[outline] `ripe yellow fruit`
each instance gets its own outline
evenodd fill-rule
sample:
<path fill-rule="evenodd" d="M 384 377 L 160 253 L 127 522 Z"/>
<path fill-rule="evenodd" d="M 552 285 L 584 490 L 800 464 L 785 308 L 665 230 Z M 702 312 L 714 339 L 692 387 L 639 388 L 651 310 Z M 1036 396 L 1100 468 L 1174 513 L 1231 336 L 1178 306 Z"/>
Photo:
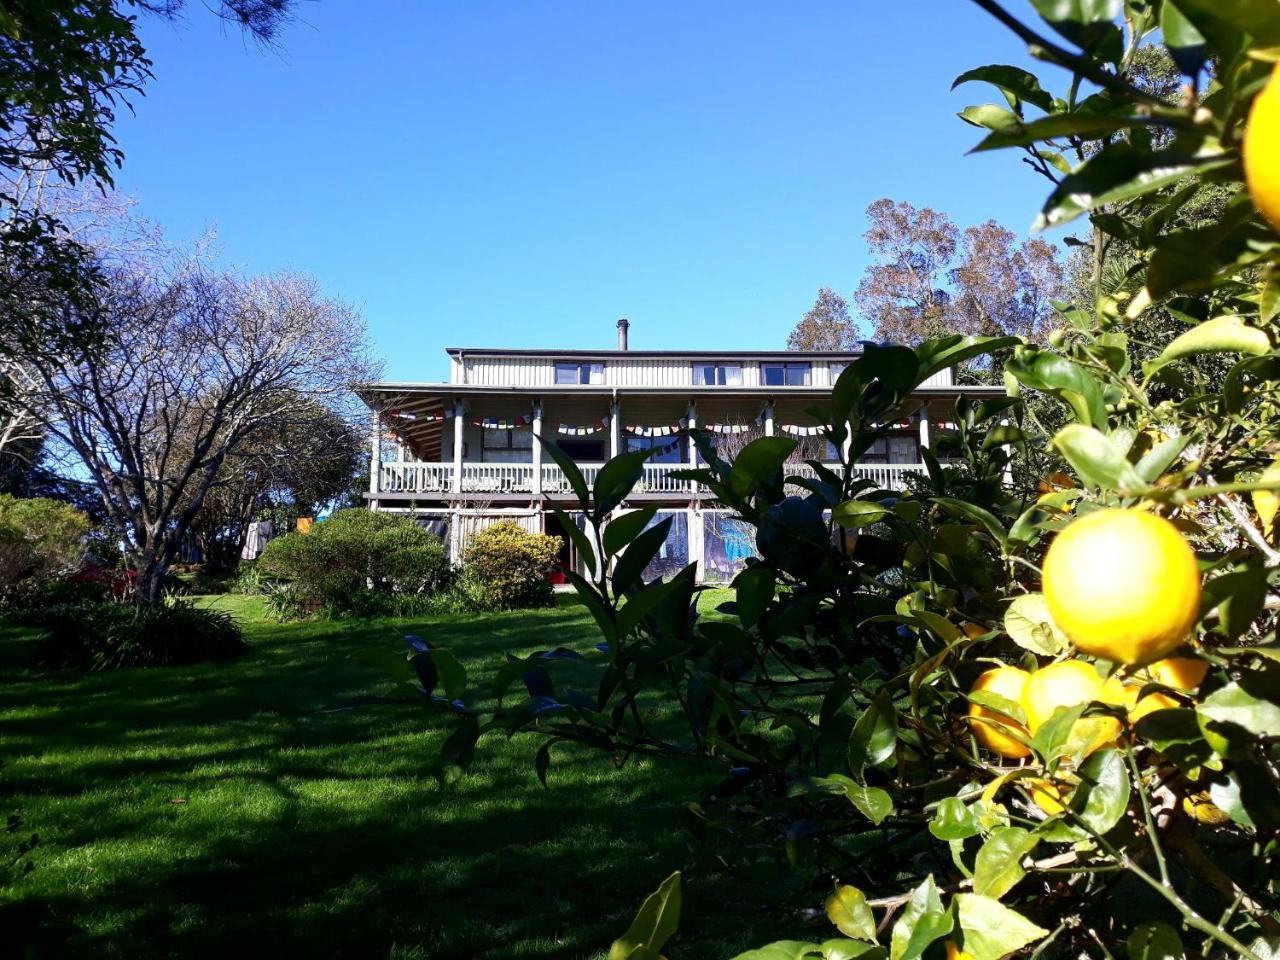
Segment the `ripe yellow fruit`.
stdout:
<path fill-rule="evenodd" d="M 1105 685 L 1091 664 L 1078 660 L 1068 660 L 1047 666 L 1032 673 L 1023 690 L 1022 703 L 1030 731 L 1034 734 L 1061 707 L 1072 707 L 1094 701 L 1119 704 L 1119 685 Z M 1117 718 L 1105 716 L 1080 717 L 1072 726 L 1071 737 L 1076 740 L 1089 742 L 1082 752 L 1085 756 L 1117 740 L 1121 731 L 1121 723 Z"/>
<path fill-rule="evenodd" d="M 947 960 L 973 960 L 972 955 L 960 949 L 953 940 L 947 938 L 945 945 Z"/>
<path fill-rule="evenodd" d="M 1039 808 L 1049 816 L 1055 816 L 1061 813 L 1066 809 L 1064 795 L 1062 789 L 1052 781 L 1037 778 L 1026 781 L 1027 787 L 1032 799 Z"/>
<path fill-rule="evenodd" d="M 1182 706 L 1178 701 L 1166 694 L 1159 692 L 1154 692 L 1138 700 L 1128 712 L 1129 723 L 1135 724 L 1144 717 L 1159 710 L 1176 708 Z"/>
<path fill-rule="evenodd" d="M 1208 662 L 1197 658 L 1168 658 L 1149 664 L 1146 670 L 1152 680 L 1174 689 L 1190 691 L 1197 689 L 1203 681 L 1209 668 Z"/>
<path fill-rule="evenodd" d="M 968 639 L 975 640 L 983 636 L 988 632 L 987 628 L 977 623 L 970 621 L 965 621 L 962 626 L 963 632 Z"/>
<path fill-rule="evenodd" d="M 975 737 L 981 745 L 1006 758 L 1021 758 L 1030 755 L 1031 750 L 1009 733 L 1012 729 L 1026 734 L 1026 730 L 1010 718 L 975 703 L 970 703 L 968 710 L 969 723 Z M 1017 667 L 1004 666 L 987 671 L 978 677 L 971 688 L 971 692 L 986 691 L 1019 704 L 1030 675 Z"/>
<path fill-rule="evenodd" d="M 1252 104 L 1244 139 L 1244 165 L 1247 184 L 1254 203 L 1274 228 L 1280 231 L 1280 65 L 1278 63 L 1269 82 Z"/>
<path fill-rule="evenodd" d="M 1280 492 L 1266 490 L 1253 491 L 1251 496 L 1254 508 L 1259 518 L 1263 533 L 1269 542 L 1276 543 L 1278 533 L 1275 523 L 1276 515 L 1280 506 Z M 1266 482 L 1280 481 L 1280 459 L 1276 459 L 1261 475 L 1259 480 Z"/>
<path fill-rule="evenodd" d="M 1207 792 L 1201 792 L 1190 796 L 1183 797 L 1181 805 L 1185 814 L 1200 823 L 1208 825 L 1221 825 L 1231 820 L 1228 814 L 1210 800 Z"/>
<path fill-rule="evenodd" d="M 1093 656 L 1127 664 L 1141 664 L 1162 658 L 1185 640 L 1197 618 L 1202 584 L 1194 552 L 1171 522 L 1150 513 L 1133 509 L 1109 509 L 1093 512 L 1071 522 L 1052 542 L 1043 564 L 1043 590 L 1049 614 L 1078 649 Z"/>

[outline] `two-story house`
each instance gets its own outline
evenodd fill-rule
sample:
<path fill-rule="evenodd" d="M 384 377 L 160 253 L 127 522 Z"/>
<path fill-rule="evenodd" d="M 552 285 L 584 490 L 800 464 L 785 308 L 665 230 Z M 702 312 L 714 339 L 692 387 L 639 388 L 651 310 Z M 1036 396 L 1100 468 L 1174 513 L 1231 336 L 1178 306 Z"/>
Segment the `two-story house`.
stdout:
<path fill-rule="evenodd" d="M 550 506 L 573 507 L 573 495 L 563 475 L 535 438 L 550 438 L 579 465 L 590 483 L 603 463 L 618 452 L 652 450 L 642 478 L 625 507 L 657 503 L 658 518 L 675 517 L 668 540 L 649 573 L 655 575 L 697 561 L 703 582 L 728 581 L 755 548 L 750 536 L 700 486 L 673 475 L 698 459 L 690 429 L 708 430 L 726 455 L 758 436 L 789 435 L 801 442 L 796 459 L 838 460 L 811 409 L 824 404 L 841 370 L 859 355 L 855 352 L 629 350 L 627 320 L 620 320 L 616 351 L 449 348 L 450 378 L 446 383 L 383 382 L 364 386 L 358 392 L 374 413 L 368 503 L 373 510 L 410 512 L 448 540 L 452 557 L 459 559 L 472 532 L 499 519 L 513 519 L 529 530 L 563 536 L 565 563 L 579 563 Z M 923 471 L 919 449 L 953 418 L 955 400 L 962 394 L 1002 393 L 1001 389 L 954 385 L 951 370 L 943 370 L 918 388 L 918 408 L 861 458 L 856 470 L 886 488 L 901 488 L 906 473 Z M 810 468 L 796 462 L 797 475 Z"/>

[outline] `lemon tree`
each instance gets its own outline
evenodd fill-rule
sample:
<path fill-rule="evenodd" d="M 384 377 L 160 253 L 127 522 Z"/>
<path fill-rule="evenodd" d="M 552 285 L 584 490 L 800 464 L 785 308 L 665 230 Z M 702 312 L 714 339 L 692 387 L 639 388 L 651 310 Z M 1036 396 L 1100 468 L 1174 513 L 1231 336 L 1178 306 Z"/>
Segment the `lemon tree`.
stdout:
<path fill-rule="evenodd" d="M 649 583 L 642 573 L 667 536 L 653 511 L 616 512 L 643 473 L 642 454 L 615 458 L 591 484 L 551 446 L 578 494 L 586 528 L 562 520 L 592 576 L 570 577 L 601 630 L 594 689 L 573 688 L 556 665 L 583 655 L 553 647 L 509 662 L 492 689 L 498 708 L 481 710 L 442 691 L 428 650 L 413 655 L 432 708 L 459 715 L 437 765 L 443 780 L 464 768 L 486 732 L 537 736 L 536 775 L 554 778 L 560 742 L 592 745 L 615 760 L 711 764 L 724 774 L 712 796 L 691 796 L 681 821 L 692 846 L 687 863 L 655 865 L 655 884 L 673 867 L 696 884 L 704 856 L 732 866 L 736 882 L 711 898 L 754 904 L 794 928 L 794 937 L 747 952 L 739 960 L 1044 956 L 1270 958 L 1280 955 L 1280 672 L 1275 509 L 1280 451 L 1280 234 L 1275 223 L 1277 153 L 1274 64 L 1280 57 L 1280 3 L 1270 0 L 1031 0 L 1036 22 L 992 0 L 973 0 L 1027 43 L 1045 75 L 1001 63 L 974 67 L 956 81 L 990 96 L 961 115 L 979 130 L 977 149 L 1012 151 L 1047 182 L 1039 223 L 1068 229 L 1088 278 L 1044 347 L 1005 337 L 944 337 L 910 348 L 873 344 L 841 374 L 822 413 L 832 445 L 849 459 L 789 476 L 794 440 L 766 436 L 725 461 L 709 435 L 697 436 L 705 466 L 689 474 L 754 531 L 758 555 L 734 581 L 735 598 L 714 617 L 698 616 L 695 568 Z M 912 392 L 939 370 L 983 355 L 1001 359 L 1006 396 L 956 404 L 954 427 L 923 455 L 927 471 L 904 495 L 859 478 L 853 464 L 891 425 L 914 411 Z M 679 955 L 681 881 L 667 879 L 609 955 L 644 960 Z M 1136 65 L 1158 55 L 1181 73 L 1180 91 L 1166 96 L 1143 84 Z"/>

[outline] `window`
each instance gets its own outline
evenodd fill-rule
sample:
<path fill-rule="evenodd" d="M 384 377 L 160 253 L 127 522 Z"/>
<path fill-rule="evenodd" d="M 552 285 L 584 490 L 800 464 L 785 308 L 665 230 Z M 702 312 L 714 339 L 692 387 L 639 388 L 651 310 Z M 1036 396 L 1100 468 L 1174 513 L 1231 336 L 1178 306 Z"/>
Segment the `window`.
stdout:
<path fill-rule="evenodd" d="M 481 428 L 481 460 L 489 462 L 531 462 L 533 437 L 531 431 L 520 429 L 499 429 Z"/>
<path fill-rule="evenodd" d="M 597 363 L 580 363 L 559 362 L 555 363 L 555 381 L 556 385 L 597 384 L 604 384 L 603 364 Z"/>
<path fill-rule="evenodd" d="M 693 367 L 693 384 L 700 386 L 740 386 L 743 382 L 741 365 L 733 364 L 695 363 Z"/>
<path fill-rule="evenodd" d="M 761 369 L 763 384 L 767 386 L 808 386 L 811 382 L 811 364 L 807 362 L 792 362 L 788 363 L 766 363 L 761 365 Z"/>
<path fill-rule="evenodd" d="M 857 458 L 858 462 L 871 463 L 910 464 L 920 463 L 918 438 L 912 435 L 901 434 L 878 438 L 863 455 Z"/>
<path fill-rule="evenodd" d="M 848 362 L 839 361 L 828 363 L 830 382 L 834 385 L 845 369 L 849 366 Z"/>
<path fill-rule="evenodd" d="M 683 437 L 678 435 L 662 437 L 627 436 L 625 440 L 626 452 L 651 451 L 658 451 L 649 457 L 649 462 L 658 463 L 684 463 L 684 448 Z"/>

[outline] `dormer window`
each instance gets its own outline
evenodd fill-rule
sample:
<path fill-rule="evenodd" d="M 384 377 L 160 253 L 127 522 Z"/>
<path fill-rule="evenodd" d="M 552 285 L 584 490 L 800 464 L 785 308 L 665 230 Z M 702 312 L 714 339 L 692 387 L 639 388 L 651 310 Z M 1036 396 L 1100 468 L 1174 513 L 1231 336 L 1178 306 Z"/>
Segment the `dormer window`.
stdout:
<path fill-rule="evenodd" d="M 556 362 L 555 367 L 555 385 L 571 385 L 604 384 L 604 368 L 602 363 L 588 363 Z"/>
<path fill-rule="evenodd" d="M 697 386 L 739 386 L 743 384 L 742 366 L 737 364 L 695 363 L 692 368 L 693 378 L 693 384 Z"/>
<path fill-rule="evenodd" d="M 761 363 L 761 378 L 764 386 L 809 386 L 811 382 L 811 364 L 807 362 L 788 362 L 784 363 Z"/>

